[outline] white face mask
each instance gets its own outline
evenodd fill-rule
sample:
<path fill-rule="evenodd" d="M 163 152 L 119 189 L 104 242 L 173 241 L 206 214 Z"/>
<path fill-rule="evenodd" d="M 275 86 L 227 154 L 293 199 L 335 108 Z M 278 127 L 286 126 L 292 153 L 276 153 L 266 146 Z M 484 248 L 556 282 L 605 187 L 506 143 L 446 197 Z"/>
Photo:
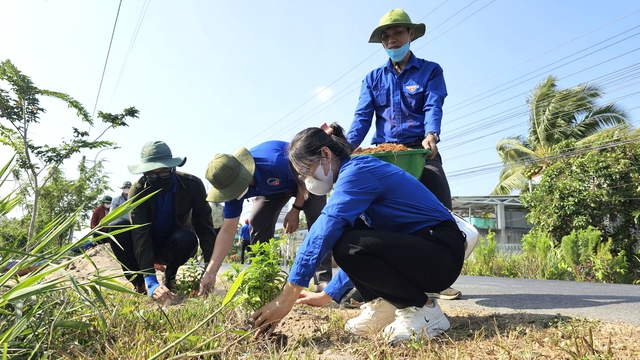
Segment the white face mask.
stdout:
<path fill-rule="evenodd" d="M 244 197 L 243 196 L 248 192 L 248 187 L 235 199 L 240 200 Z"/>
<path fill-rule="evenodd" d="M 124 188 L 123 190 L 123 194 L 128 195 L 129 191 L 129 188 Z"/>
<path fill-rule="evenodd" d="M 331 162 L 329 162 L 329 170 L 327 175 L 324 174 L 324 170 L 321 161 L 316 170 L 313 177 L 309 177 L 304 180 L 307 190 L 312 194 L 320 196 L 325 195 L 332 189 L 333 185 L 333 172 L 331 166 Z"/>

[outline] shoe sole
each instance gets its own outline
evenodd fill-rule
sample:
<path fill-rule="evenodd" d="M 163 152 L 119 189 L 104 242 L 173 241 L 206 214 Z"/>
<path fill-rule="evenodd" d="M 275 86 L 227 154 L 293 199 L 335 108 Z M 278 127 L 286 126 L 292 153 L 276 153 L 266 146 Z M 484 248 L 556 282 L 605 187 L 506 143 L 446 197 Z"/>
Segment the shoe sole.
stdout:
<path fill-rule="evenodd" d="M 430 298 L 434 299 L 449 300 L 453 300 L 458 299 L 462 297 L 462 293 L 458 293 L 455 295 L 445 295 L 438 293 L 427 293 L 427 296 Z"/>
<path fill-rule="evenodd" d="M 436 337 L 448 330 L 450 327 L 450 323 L 446 316 L 442 316 L 431 328 L 428 328 L 425 334 L 429 340 Z M 394 345 L 407 340 L 411 338 L 415 334 L 411 334 L 406 336 L 405 335 L 401 335 L 395 338 L 390 338 L 389 342 Z"/>
<path fill-rule="evenodd" d="M 349 326 L 348 321 L 345 325 L 344 331 L 357 335 L 362 335 L 374 332 L 379 332 L 383 330 L 386 326 L 392 323 L 395 319 L 395 314 L 389 317 L 385 320 L 378 320 L 377 324 L 369 326 L 361 326 L 361 329 L 357 329 L 359 328 L 354 326 Z"/>

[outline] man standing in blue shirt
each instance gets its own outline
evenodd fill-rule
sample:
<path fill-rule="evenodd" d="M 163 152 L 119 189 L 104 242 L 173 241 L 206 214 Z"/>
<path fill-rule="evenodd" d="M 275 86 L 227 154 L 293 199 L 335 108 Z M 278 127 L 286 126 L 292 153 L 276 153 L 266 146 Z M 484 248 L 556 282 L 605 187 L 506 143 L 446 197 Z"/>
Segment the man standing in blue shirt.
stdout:
<path fill-rule="evenodd" d="M 241 264 L 244 264 L 245 260 L 245 252 L 247 247 L 250 243 L 251 236 L 250 235 L 250 229 L 249 220 L 245 218 L 245 222 L 244 224 L 241 228 L 239 234 L 239 239 L 241 250 Z"/>
<path fill-rule="evenodd" d="M 224 219 L 211 260 L 202 278 L 199 295 L 211 289 L 215 284 L 215 278 L 223 259 L 229 251 L 234 239 L 245 199 L 254 198 L 249 223 L 251 227 L 251 244 L 268 241 L 274 237 L 276 222 L 281 211 L 291 198 L 296 197 L 291 210 L 285 215 L 283 226 L 287 233 L 295 232 L 299 225 L 299 212 L 304 210 L 309 229 L 318 217 L 326 203 L 326 196 L 310 195 L 306 200 L 291 173 L 286 153 L 288 143 L 283 141 L 267 141 L 249 150 L 241 148 L 234 154 L 217 154 L 209 163 L 205 176 L 212 185 L 207 201 L 225 202 L 224 211 Z M 321 291 L 332 278 L 332 257 L 328 254 L 320 263 L 316 274 L 317 290 Z"/>
<path fill-rule="evenodd" d="M 420 180 L 437 198 L 447 209 L 452 210 L 451 192 L 442 165 L 442 159 L 437 147 L 441 130 L 442 108 L 447 92 L 442 68 L 437 63 L 418 58 L 409 50 L 411 42 L 423 36 L 426 30 L 425 24 L 414 24 L 407 13 L 400 9 L 395 9 L 390 11 L 381 18 L 379 25 L 370 36 L 369 43 L 381 43 L 390 59 L 381 67 L 370 72 L 363 81 L 354 119 L 346 136 L 348 141 L 355 147 L 360 146 L 371 126 L 374 114 L 376 131 L 372 139 L 374 145 L 385 143 L 401 144 L 412 149 L 427 149 L 431 152 L 425 160 L 424 170 Z M 462 295 L 458 290 L 448 289 L 439 294 L 441 299 L 456 299 Z"/>

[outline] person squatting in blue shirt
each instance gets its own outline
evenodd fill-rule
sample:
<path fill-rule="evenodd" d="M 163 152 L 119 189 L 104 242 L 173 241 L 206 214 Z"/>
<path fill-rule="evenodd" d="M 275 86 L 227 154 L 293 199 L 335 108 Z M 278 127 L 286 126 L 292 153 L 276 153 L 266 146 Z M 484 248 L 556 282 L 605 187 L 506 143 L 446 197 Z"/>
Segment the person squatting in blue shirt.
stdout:
<path fill-rule="evenodd" d="M 294 179 L 290 169 L 286 154 L 288 143 L 283 141 L 267 141 L 249 150 L 242 147 L 234 154 L 218 154 L 210 161 L 205 175 L 212 186 L 206 201 L 224 202 L 224 222 L 216 240 L 216 246 L 201 283 L 210 288 L 215 285 L 215 278 L 221 264 L 233 243 L 245 199 L 254 198 L 249 221 L 251 228 L 251 243 L 270 241 L 274 236 L 278 215 L 291 198 L 296 197 L 292 208 L 285 216 L 283 225 L 287 233 L 295 232 L 299 225 L 299 212 L 304 210 L 309 228 L 314 224 L 326 202 L 326 196 L 309 196 L 306 200 Z M 326 284 L 332 279 L 332 256 L 328 253 L 319 265 L 315 280 L 319 284 Z M 208 289 L 200 289 L 203 294 Z"/>
<path fill-rule="evenodd" d="M 453 216 L 429 190 L 408 173 L 396 166 L 367 155 L 350 157 L 353 149 L 344 136 L 342 128 L 334 122 L 326 132 L 320 128 L 308 128 L 295 136 L 289 146 L 289 160 L 311 194 L 322 195 L 334 190 L 320 216 L 305 238 L 297 254 L 286 285 L 275 299 L 251 315 L 259 329 L 255 336 L 262 334 L 271 335 L 279 322 L 297 302 L 321 307 L 332 299 L 338 302 L 355 284 L 366 302 L 361 315 L 348 321 L 345 326 L 346 331 L 358 334 L 383 330 L 384 335 L 392 342 L 404 341 L 414 334 L 434 337 L 451 326 L 436 301 L 431 299 L 424 293 L 441 291 L 455 282 L 461 272 L 465 250 L 465 239 L 455 222 Z M 330 250 L 341 269 L 321 294 L 302 291 L 308 284 L 318 263 Z"/>

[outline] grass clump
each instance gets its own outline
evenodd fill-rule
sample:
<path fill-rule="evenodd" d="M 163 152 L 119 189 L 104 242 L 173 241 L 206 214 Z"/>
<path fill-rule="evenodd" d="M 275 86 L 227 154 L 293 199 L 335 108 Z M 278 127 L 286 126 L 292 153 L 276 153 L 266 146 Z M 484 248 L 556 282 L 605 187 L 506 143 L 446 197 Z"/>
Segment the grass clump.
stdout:
<path fill-rule="evenodd" d="M 464 275 L 490 276 L 555 280 L 565 280 L 612 283 L 638 283 L 638 276 L 630 273 L 626 253 L 622 251 L 613 255 L 611 239 L 605 242 L 601 241 L 601 234 L 597 229 L 589 228 L 582 230 L 575 230 L 563 238 L 559 245 L 555 245 L 553 240 L 547 234 L 529 233 L 523 237 L 523 253 L 519 254 L 499 253 L 497 249 L 497 243 L 494 237 L 494 233 L 490 231 L 486 239 L 481 239 L 474 250 L 473 256 L 466 260 L 462 271 Z"/>

